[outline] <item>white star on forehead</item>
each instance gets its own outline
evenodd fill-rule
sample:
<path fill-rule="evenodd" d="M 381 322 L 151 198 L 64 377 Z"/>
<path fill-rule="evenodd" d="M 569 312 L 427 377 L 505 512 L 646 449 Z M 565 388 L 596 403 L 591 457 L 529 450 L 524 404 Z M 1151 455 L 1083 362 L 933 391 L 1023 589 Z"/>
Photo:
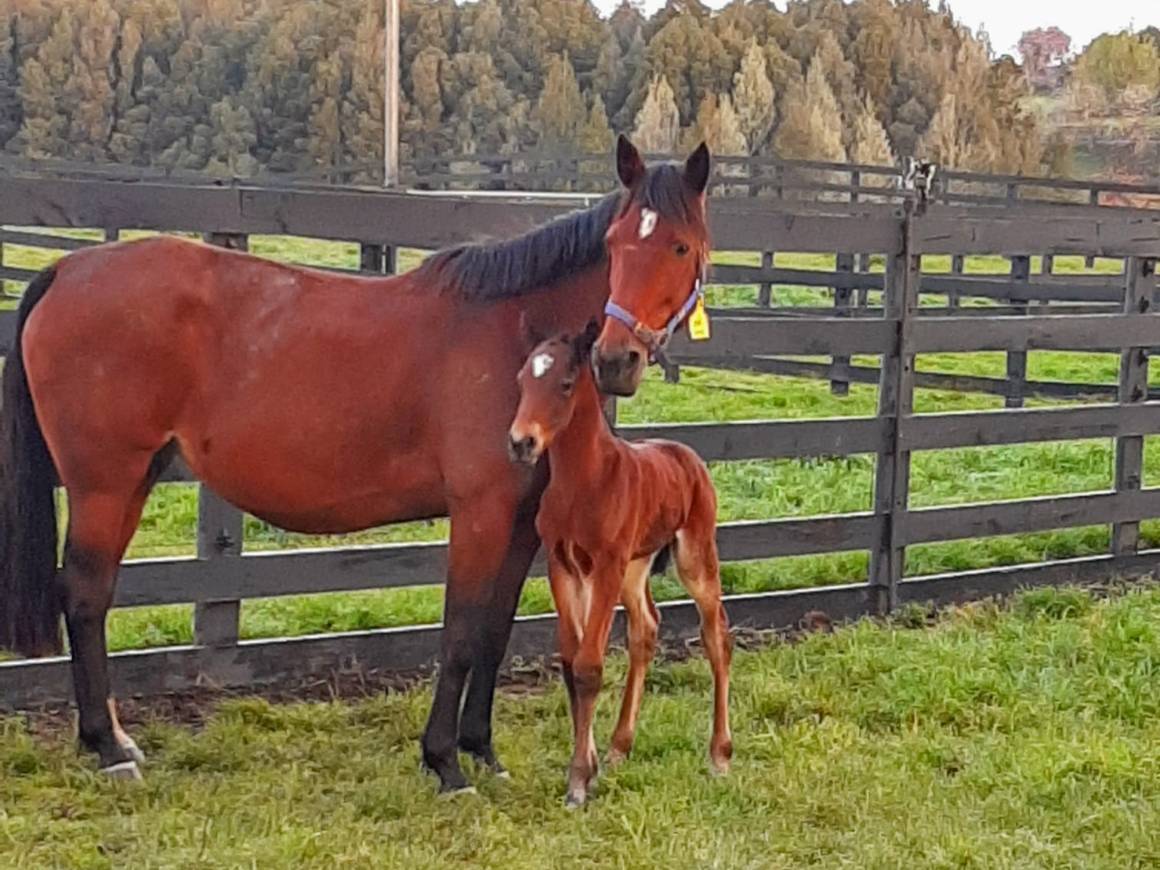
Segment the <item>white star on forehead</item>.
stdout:
<path fill-rule="evenodd" d="M 641 221 L 639 227 L 639 239 L 646 239 L 655 229 L 657 222 L 658 216 L 656 212 L 650 209 L 642 209 L 641 214 Z"/>
<path fill-rule="evenodd" d="M 550 369 L 554 363 L 554 357 L 547 353 L 542 353 L 532 358 L 532 373 L 535 378 L 542 378 Z"/>

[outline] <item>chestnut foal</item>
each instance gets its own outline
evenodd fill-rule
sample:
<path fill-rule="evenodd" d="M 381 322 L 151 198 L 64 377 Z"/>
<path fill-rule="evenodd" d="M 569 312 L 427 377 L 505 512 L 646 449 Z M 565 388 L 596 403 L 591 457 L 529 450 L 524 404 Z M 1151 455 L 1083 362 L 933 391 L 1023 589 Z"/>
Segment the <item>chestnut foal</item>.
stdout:
<path fill-rule="evenodd" d="M 559 645 L 573 716 L 575 746 L 569 774 L 567 804 L 574 807 L 584 803 L 598 767 L 592 724 L 615 607 L 619 599 L 627 614 L 630 665 L 621 709 L 608 756 L 610 765 L 622 761 L 631 749 L 647 671 L 657 644 L 659 615 L 647 582 L 656 556 L 671 546 L 679 576 L 700 612 L 702 641 L 714 674 L 714 712 L 710 754 L 713 772 L 726 773 L 733 750 L 727 714 L 731 639 L 722 602 L 715 534 L 716 495 L 706 467 L 694 451 L 683 444 L 659 440 L 631 443 L 616 437 L 607 425 L 590 366 L 591 350 L 600 330 L 593 320 L 585 333 L 573 339 L 564 335 L 537 344 L 519 373 L 520 401 L 510 432 L 512 459 L 533 464 L 547 451 L 551 478 L 535 522 L 549 558 L 550 582 L 558 613 Z"/>

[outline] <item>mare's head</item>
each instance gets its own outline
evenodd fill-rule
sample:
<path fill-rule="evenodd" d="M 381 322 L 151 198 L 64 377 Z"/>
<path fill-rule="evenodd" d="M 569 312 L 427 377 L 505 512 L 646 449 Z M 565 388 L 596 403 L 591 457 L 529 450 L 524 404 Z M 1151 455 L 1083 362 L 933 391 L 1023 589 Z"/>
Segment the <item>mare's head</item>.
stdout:
<path fill-rule="evenodd" d="M 517 377 L 520 393 L 520 399 L 516 415 L 509 431 L 509 453 L 513 461 L 535 464 L 558 436 L 570 423 L 575 410 L 577 383 L 589 365 L 593 345 L 599 332 L 599 324 L 593 319 L 582 334 L 575 336 L 564 334 L 542 341 L 529 334 L 527 343 L 534 346 Z"/>
<path fill-rule="evenodd" d="M 611 223 L 605 237 L 610 263 L 610 294 L 605 321 L 593 351 L 593 368 L 600 391 L 626 397 L 635 394 L 647 364 L 691 313 L 702 290 L 700 281 L 708 260 L 710 244 L 706 221 L 706 193 L 710 170 L 710 153 L 703 142 L 683 164 L 664 164 L 647 169 L 637 149 L 622 135 L 617 142 L 617 169 L 620 180 L 627 190 L 623 207 Z"/>

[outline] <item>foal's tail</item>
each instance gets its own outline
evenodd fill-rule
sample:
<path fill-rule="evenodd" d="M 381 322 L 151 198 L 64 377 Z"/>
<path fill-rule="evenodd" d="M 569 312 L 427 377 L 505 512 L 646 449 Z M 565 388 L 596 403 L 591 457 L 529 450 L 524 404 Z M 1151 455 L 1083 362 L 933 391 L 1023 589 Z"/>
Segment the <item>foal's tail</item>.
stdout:
<path fill-rule="evenodd" d="M 25 291 L 18 311 L 15 337 L 3 369 L 0 415 L 0 646 L 31 656 L 44 656 L 62 651 L 60 624 L 61 604 L 55 585 L 57 565 L 57 527 L 54 497 L 55 469 L 40 428 L 29 387 L 22 354 L 22 336 L 28 316 L 53 283 L 56 269 L 50 268 L 40 273 Z"/>

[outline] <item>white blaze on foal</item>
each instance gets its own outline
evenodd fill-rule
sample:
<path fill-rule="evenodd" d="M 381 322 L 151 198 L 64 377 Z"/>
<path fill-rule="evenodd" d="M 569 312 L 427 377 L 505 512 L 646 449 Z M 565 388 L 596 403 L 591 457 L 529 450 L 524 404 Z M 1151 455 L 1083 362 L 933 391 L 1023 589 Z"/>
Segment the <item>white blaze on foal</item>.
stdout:
<path fill-rule="evenodd" d="M 652 234 L 657 224 L 658 216 L 656 212 L 650 209 L 642 209 L 641 214 L 641 221 L 639 227 L 639 238 L 643 240 Z"/>
<path fill-rule="evenodd" d="M 554 357 L 547 353 L 541 353 L 533 358 L 532 363 L 532 372 L 534 377 L 538 379 L 543 377 L 551 368 L 554 363 Z"/>

